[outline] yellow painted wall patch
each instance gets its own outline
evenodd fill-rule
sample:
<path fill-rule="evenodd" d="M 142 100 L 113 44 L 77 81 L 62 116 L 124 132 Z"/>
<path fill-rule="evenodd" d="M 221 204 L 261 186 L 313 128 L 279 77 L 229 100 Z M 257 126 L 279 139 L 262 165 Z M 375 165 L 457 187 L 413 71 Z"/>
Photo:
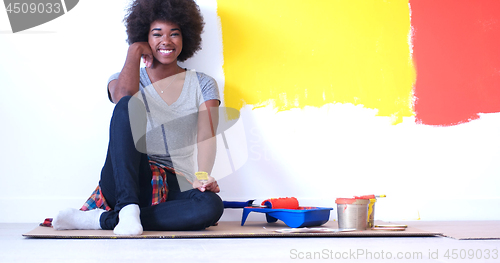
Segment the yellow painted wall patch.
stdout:
<path fill-rule="evenodd" d="M 407 0 L 317 0 L 313 1 L 293 0 L 218 0 L 218 14 L 221 20 L 223 47 L 225 83 L 224 98 L 226 106 L 240 109 L 246 104 L 256 107 L 271 105 L 280 110 L 309 106 L 320 107 L 328 103 L 350 103 L 378 110 L 378 116 L 392 116 L 395 124 L 402 121 L 402 117 L 414 115 L 412 108 L 412 90 L 415 79 L 415 72 L 408 41 L 410 29 L 410 9 Z"/>

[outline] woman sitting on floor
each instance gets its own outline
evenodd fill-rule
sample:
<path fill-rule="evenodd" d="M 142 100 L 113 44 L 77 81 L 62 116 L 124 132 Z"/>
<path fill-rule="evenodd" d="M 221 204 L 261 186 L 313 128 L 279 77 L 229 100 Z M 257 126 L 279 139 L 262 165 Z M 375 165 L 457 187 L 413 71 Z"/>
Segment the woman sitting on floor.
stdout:
<path fill-rule="evenodd" d="M 135 0 L 129 8 L 125 21 L 130 46 L 123 69 L 110 77 L 108 84 L 108 95 L 111 101 L 116 104 L 111 120 L 108 150 L 99 185 L 81 210 L 69 209 L 60 212 L 53 222 L 54 229 L 97 229 L 112 230 L 119 235 L 139 235 L 145 230 L 163 231 L 170 230 L 200 230 L 215 224 L 223 214 L 223 203 L 217 194 L 220 190 L 218 184 L 210 174 L 214 163 L 216 150 L 215 131 L 217 127 L 220 98 L 217 85 L 214 79 L 208 75 L 179 67 L 177 63 L 193 56 L 201 47 L 201 35 L 204 24 L 199 8 L 193 0 Z M 194 159 L 195 145 L 197 149 L 197 170 L 208 173 L 208 182 L 203 184 L 194 177 L 196 169 Z M 141 57 L 147 67 L 140 67 Z"/>

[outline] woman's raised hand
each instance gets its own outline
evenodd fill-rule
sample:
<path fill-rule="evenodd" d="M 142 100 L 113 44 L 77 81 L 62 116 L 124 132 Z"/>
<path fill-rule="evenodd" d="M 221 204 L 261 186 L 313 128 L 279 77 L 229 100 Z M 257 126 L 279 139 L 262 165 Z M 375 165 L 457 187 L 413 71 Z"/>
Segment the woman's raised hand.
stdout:
<path fill-rule="evenodd" d="M 140 54 L 142 60 L 146 67 L 151 68 L 153 65 L 153 52 L 148 42 L 136 42 L 129 46 L 129 52 L 133 52 L 135 54 Z"/>

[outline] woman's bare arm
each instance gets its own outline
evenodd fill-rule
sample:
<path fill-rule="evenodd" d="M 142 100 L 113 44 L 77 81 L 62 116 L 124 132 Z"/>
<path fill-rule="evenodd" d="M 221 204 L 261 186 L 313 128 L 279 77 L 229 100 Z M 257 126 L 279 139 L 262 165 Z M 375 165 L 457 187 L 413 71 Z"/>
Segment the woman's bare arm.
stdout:
<path fill-rule="evenodd" d="M 219 192 L 218 185 L 214 178 L 210 176 L 215 161 L 216 151 L 216 132 L 219 120 L 219 116 L 218 112 L 219 102 L 218 100 L 208 100 L 201 105 L 199 109 L 198 120 L 198 129 L 197 140 L 198 154 L 197 158 L 198 162 L 198 171 L 203 171 L 209 173 L 209 180 L 207 185 L 203 186 L 203 189 L 198 188 L 204 191 L 205 189 L 214 192 Z"/>

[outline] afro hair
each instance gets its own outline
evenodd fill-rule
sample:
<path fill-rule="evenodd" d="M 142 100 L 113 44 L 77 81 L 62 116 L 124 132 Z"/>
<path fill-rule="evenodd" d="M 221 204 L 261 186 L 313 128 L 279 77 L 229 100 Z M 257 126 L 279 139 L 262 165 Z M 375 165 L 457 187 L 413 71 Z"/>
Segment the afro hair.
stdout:
<path fill-rule="evenodd" d="M 203 32 L 204 22 L 198 5 L 192 0 L 134 0 L 129 7 L 124 21 L 128 38 L 127 41 L 129 45 L 136 42 L 148 42 L 148 35 L 151 23 L 157 20 L 174 23 L 180 26 L 183 39 L 183 47 L 181 53 L 178 57 L 178 61 L 184 61 L 191 57 L 201 49 L 201 33 Z"/>

